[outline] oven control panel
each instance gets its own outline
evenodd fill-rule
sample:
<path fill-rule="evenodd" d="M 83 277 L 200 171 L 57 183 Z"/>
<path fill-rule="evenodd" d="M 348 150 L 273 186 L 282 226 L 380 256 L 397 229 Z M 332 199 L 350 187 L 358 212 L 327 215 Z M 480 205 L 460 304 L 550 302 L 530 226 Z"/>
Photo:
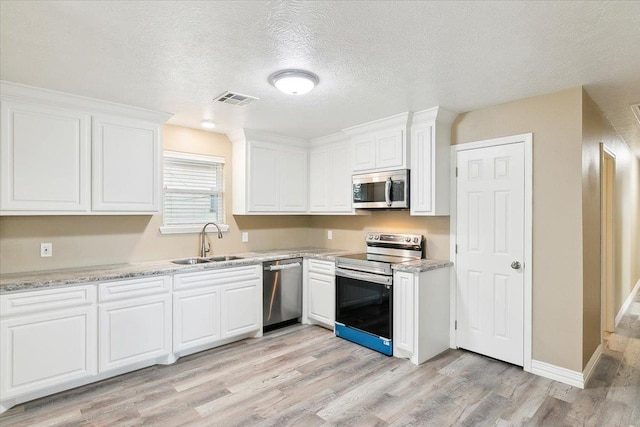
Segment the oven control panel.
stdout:
<path fill-rule="evenodd" d="M 393 234 L 387 233 L 369 232 L 366 237 L 366 243 L 371 246 L 382 245 L 391 247 L 398 246 L 422 246 L 423 239 L 423 235 L 405 234 Z"/>

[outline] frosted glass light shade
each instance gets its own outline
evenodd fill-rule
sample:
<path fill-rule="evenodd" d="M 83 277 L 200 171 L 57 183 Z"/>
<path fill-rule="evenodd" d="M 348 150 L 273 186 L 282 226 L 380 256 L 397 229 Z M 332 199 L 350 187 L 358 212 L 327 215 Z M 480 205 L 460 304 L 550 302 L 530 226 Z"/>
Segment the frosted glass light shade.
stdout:
<path fill-rule="evenodd" d="M 300 95 L 305 94 L 312 90 L 319 81 L 318 77 L 314 74 L 303 70 L 285 70 L 274 73 L 269 79 L 269 82 L 284 93 L 292 95 Z"/>

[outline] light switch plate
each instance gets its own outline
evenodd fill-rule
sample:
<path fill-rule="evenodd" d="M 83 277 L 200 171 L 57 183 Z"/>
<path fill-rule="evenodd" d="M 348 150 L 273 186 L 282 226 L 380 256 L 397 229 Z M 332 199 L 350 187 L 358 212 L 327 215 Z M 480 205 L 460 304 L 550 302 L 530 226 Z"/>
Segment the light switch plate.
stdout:
<path fill-rule="evenodd" d="M 40 250 L 40 256 L 43 257 L 51 257 L 52 255 L 52 243 L 41 243 Z"/>
<path fill-rule="evenodd" d="M 327 237 L 328 240 L 332 240 L 333 236 L 332 234 L 332 230 L 328 230 Z"/>
<path fill-rule="evenodd" d="M 242 242 L 245 243 L 249 241 L 249 236 L 248 232 L 242 232 Z"/>

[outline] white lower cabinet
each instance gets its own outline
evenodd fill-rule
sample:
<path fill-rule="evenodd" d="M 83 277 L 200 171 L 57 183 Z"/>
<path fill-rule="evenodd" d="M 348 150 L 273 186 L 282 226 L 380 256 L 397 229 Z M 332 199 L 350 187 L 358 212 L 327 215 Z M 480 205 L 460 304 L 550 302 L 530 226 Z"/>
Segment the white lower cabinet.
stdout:
<path fill-rule="evenodd" d="M 333 329 L 335 325 L 335 263 L 329 261 L 310 259 L 307 262 L 305 301 L 306 299 L 306 315 L 307 323 L 317 324 L 328 328 Z"/>
<path fill-rule="evenodd" d="M 417 365 L 424 362 L 449 348 L 449 291 L 450 267 L 445 267 L 419 273 L 401 272 L 394 272 L 393 317 L 393 353 L 395 357 L 407 358 Z"/>
<path fill-rule="evenodd" d="M 60 390 L 61 385 L 69 384 L 74 387 L 74 382 L 96 375 L 97 348 L 96 295 L 95 286 L 77 286 L 79 287 L 9 294 L 0 296 L 1 317 L 0 322 L 0 391 L 2 411 L 14 404 L 12 400 L 21 397 L 34 398 L 45 395 L 41 392 L 48 390 L 52 393 Z"/>
<path fill-rule="evenodd" d="M 103 373 L 128 367 L 140 367 L 155 364 L 159 358 L 168 356 L 171 352 L 171 333 L 172 321 L 171 298 L 171 276 L 158 276 L 148 278 L 124 280 L 99 284 L 100 303 L 99 308 L 99 372 Z"/>
<path fill-rule="evenodd" d="M 173 305 L 174 309 L 173 332 L 173 353 L 183 355 L 230 342 L 233 338 L 259 334 L 262 327 L 262 275 L 261 264 L 191 273 L 177 274 L 174 279 Z"/>

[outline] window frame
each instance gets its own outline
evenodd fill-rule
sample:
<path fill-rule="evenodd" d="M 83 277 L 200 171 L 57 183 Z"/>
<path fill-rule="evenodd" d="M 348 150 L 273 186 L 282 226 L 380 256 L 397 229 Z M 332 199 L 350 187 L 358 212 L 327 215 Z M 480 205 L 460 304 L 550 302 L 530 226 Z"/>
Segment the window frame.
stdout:
<path fill-rule="evenodd" d="M 225 190 L 226 184 L 224 174 L 224 166 L 226 163 L 225 158 L 217 156 L 201 154 L 182 152 L 170 150 L 163 150 L 162 155 L 163 174 L 162 177 L 162 205 L 161 210 L 162 218 L 162 224 L 159 229 L 160 233 L 164 235 L 169 234 L 191 234 L 200 233 L 205 223 L 198 224 L 176 225 L 164 225 L 164 195 L 167 190 L 165 185 L 164 176 L 164 162 L 166 157 L 187 160 L 204 162 L 219 163 L 223 165 L 222 170 L 222 194 L 224 223 L 217 224 L 222 232 L 229 232 L 229 227 L 226 221 L 226 203 Z"/>

